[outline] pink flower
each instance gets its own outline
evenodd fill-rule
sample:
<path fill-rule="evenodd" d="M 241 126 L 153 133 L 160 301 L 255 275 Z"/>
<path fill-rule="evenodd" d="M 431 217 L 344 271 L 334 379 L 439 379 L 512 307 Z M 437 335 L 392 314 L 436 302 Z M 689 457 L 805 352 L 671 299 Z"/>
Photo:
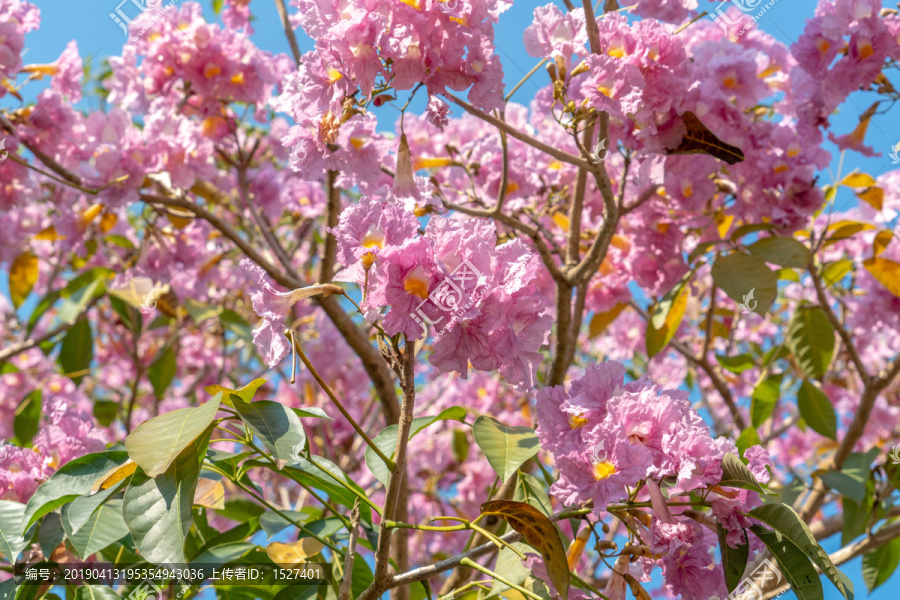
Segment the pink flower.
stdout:
<path fill-rule="evenodd" d="M 341 213 L 338 226 L 328 231 L 337 238 L 339 258 L 346 268 L 334 278 L 339 281 L 353 281 L 362 285 L 364 278 L 364 272 L 376 264 L 378 257 L 382 251 L 398 246 L 415 236 L 418 229 L 418 222 L 412 212 L 405 209 L 402 204 L 396 201 L 379 200 L 368 197 L 361 197 L 359 204 L 350 206 Z"/>
<path fill-rule="evenodd" d="M 653 454 L 645 447 L 639 444 L 621 443 L 614 434 L 601 425 L 583 434 L 587 445 L 566 455 L 556 456 L 560 477 L 551 488 L 551 492 L 565 505 L 576 504 L 592 500 L 595 513 L 605 511 L 608 505 L 621 500 L 628 496 L 626 487 L 636 486 L 638 482 L 647 477 L 648 470 L 653 464 Z M 604 442 L 601 456 L 596 451 L 601 442 Z"/>
<path fill-rule="evenodd" d="M 52 474 L 52 470 L 40 454 L 31 449 L 21 448 L 14 446 L 4 445 L 0 451 L 5 453 L 5 458 L 0 464 L 0 499 L 17 501 L 23 503 L 27 502 L 34 493 L 38 486 Z"/>
<path fill-rule="evenodd" d="M 717 535 L 691 520 L 685 520 L 670 524 L 655 519 L 651 527 L 650 551 L 655 554 L 663 555 L 660 561 L 665 576 L 667 589 L 673 594 L 680 594 L 684 600 L 706 600 L 713 595 L 723 598 L 728 595 L 722 570 L 717 567 L 717 561 L 713 554 L 713 550 L 717 544 Z"/>
<path fill-rule="evenodd" d="M 429 95 L 429 99 L 426 111 L 426 117 L 427 121 L 442 131 L 449 122 L 448 116 L 449 112 L 449 106 L 444 100 L 437 96 L 433 95 Z"/>
<path fill-rule="evenodd" d="M 438 282 L 432 247 L 426 238 L 419 238 L 408 240 L 401 246 L 392 248 L 383 254 L 384 264 L 382 268 L 385 275 L 381 283 L 372 288 L 365 304 L 371 306 L 388 306 L 389 310 L 383 321 L 385 330 L 390 336 L 402 332 L 410 341 L 423 337 L 423 327 L 414 315 L 419 305 L 429 298 L 429 294 Z"/>
<path fill-rule="evenodd" d="M 586 55 L 587 32 L 583 7 L 564 13 L 556 6 L 551 4 L 535 8 L 533 23 L 526 28 L 523 41 L 527 52 L 533 57 L 546 58 L 552 60 L 554 56 L 561 56 L 568 67 L 573 54 L 580 58 Z"/>

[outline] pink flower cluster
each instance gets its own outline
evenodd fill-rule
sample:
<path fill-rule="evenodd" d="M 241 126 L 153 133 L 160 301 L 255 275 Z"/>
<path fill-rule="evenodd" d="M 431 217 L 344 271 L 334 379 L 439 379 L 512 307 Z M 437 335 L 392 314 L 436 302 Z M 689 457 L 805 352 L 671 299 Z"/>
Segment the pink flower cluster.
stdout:
<path fill-rule="evenodd" d="M 693 490 L 714 486 L 722 480 L 722 460 L 726 453 L 737 453 L 735 446 L 724 437 L 713 439 L 706 424 L 691 407 L 685 391 L 662 390 L 645 376 L 637 381 L 624 383 L 625 368 L 617 362 L 605 362 L 589 366 L 582 378 L 573 380 L 568 390 L 563 386 L 545 388 L 537 394 L 537 432 L 543 449 L 553 452 L 560 476 L 550 490 L 564 505 L 571 505 L 592 500 L 595 513 L 604 512 L 610 504 L 624 500 L 643 481 L 653 508 L 650 527 L 651 552 L 658 559 L 645 559 L 647 574 L 657 563 L 663 568 L 669 590 L 687 600 L 704 600 L 717 591 L 725 589 L 721 570 L 710 568 L 717 561 L 712 552 L 717 542 L 716 536 L 689 519 L 674 515 L 667 505 L 660 489 L 660 482 L 666 482 L 669 497 L 686 497 Z M 714 514 L 727 532 L 727 544 L 734 546 L 744 543 L 743 529 L 753 522 L 739 514 L 761 504 L 758 493 L 742 489 L 722 490 L 715 488 L 708 496 Z M 770 461 L 764 449 L 757 446 L 746 450 L 750 470 L 761 483 L 768 482 Z"/>
<path fill-rule="evenodd" d="M 512 4 L 506 0 L 451 0 L 411 0 L 392 2 L 372 0 L 352 0 L 340 3 L 315 0 L 291 0 L 300 11 L 291 17 L 295 26 L 301 26 L 316 43 L 315 50 L 304 55 L 299 71 L 286 80 L 284 93 L 276 102 L 277 108 L 291 113 L 297 124 L 284 139 L 286 146 L 303 149 L 293 165 L 295 169 L 314 178 L 321 172 L 321 163 L 330 160 L 337 151 L 332 145 L 344 124 L 360 118 L 350 99 L 359 91 L 366 101 L 374 96 L 377 104 L 388 98 L 387 86 L 399 92 L 424 82 L 430 96 L 429 114 L 433 121 L 440 124 L 446 117 L 446 104 L 435 96 L 449 90 L 468 91 L 469 101 L 487 111 L 502 107 L 503 72 L 493 44 L 493 26 L 499 15 Z"/>
<path fill-rule="evenodd" d="M 40 12 L 36 6 L 30 3 L 19 0 L 0 0 L 0 80 L 9 78 L 14 80 L 22 64 L 21 56 L 24 46 L 24 37 L 27 32 L 38 29 L 40 22 Z M 7 94 L 6 86 L 0 86 L 0 99 Z"/>
<path fill-rule="evenodd" d="M 470 363 L 476 369 L 486 371 L 499 370 L 508 382 L 516 386 L 533 387 L 537 368 L 542 358 L 540 348 L 546 342 L 551 322 L 545 298 L 532 283 L 539 267 L 539 258 L 518 238 L 498 246 L 493 222 L 471 218 L 453 219 L 436 216 L 429 220 L 423 235 L 418 234 L 418 221 L 413 213 L 393 197 L 383 200 L 364 197 L 358 204 L 345 209 L 333 234 L 337 237 L 340 260 L 347 267 L 336 276 L 337 280 L 358 283 L 364 290 L 363 308 L 369 320 L 382 318 L 385 331 L 390 335 L 403 333 L 410 342 L 427 336 L 427 325 L 436 329 L 434 350 L 430 360 L 441 372 L 456 371 L 466 377 Z"/>

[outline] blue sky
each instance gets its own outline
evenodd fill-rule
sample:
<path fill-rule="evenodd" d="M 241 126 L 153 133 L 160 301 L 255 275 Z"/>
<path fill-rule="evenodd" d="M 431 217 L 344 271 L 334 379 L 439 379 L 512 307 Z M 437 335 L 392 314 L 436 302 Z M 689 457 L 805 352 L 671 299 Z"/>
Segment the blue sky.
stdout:
<path fill-rule="evenodd" d="M 126 36 L 110 16 L 120 4 L 120 0 L 31 0 L 42 9 L 42 28 L 27 35 L 24 63 L 46 63 L 56 59 L 71 39 L 76 40 L 83 58 L 93 58 L 95 73 L 102 58 L 119 54 Z M 498 50 L 504 65 L 507 90 L 536 64 L 537 60 L 527 55 L 522 42 L 522 32 L 531 20 L 533 8 L 545 2 L 519 1 L 503 15 L 496 31 Z M 858 167 L 874 176 L 894 168 L 887 153 L 900 139 L 900 107 L 895 107 L 889 114 L 876 116 L 869 127 L 866 142 L 884 155 L 879 158 L 867 158 L 848 152 L 843 161 L 843 175 Z M 816 0 L 777 0 L 757 25 L 789 46 L 802 32 L 806 18 L 813 16 Z M 268 51 L 290 53 L 272 0 L 254 0 L 250 5 L 256 16 L 254 42 Z M 857 125 L 859 115 L 871 104 L 873 95 L 857 92 L 842 107 L 832 122 L 837 134 L 847 133 Z M 896 575 L 872 595 L 867 595 L 860 574 L 860 558 L 841 567 L 853 580 L 857 598 L 893 600 L 897 597 L 896 586 L 900 585 L 900 575 Z M 538 86 L 546 82 L 547 76 L 542 70 L 533 77 L 534 83 L 525 83 L 512 99 L 526 105 Z M 850 190 L 842 189 L 837 196 L 835 208 L 842 211 L 856 203 Z M 393 108 L 388 106 L 379 110 L 384 128 L 393 131 Z M 825 580 L 825 598 L 829 600 L 841 598 L 837 591 Z M 26 99 L 33 99 L 42 84 L 33 84 L 25 90 Z M 310 51 L 313 43 L 299 32 L 301 51 Z M 0 103 L 3 108 L 14 108 L 18 103 L 8 95 Z M 79 106 L 88 110 L 97 107 L 96 99 L 88 98 Z M 833 156 L 831 169 L 836 171 L 841 155 L 830 146 Z M 824 543 L 826 551 L 836 551 L 838 539 Z M 126 0 L 123 8 L 128 15 L 136 14 L 130 0 Z M 826 170 L 820 175 L 823 182 L 833 182 L 833 174 Z M 203 0 L 204 10 L 211 15 L 211 0 Z M 717 6 L 706 0 L 699 0 L 703 9 Z M 896 74 L 892 74 L 893 82 L 898 85 Z M 784 598 L 790 599 L 795 596 L 789 592 Z"/>

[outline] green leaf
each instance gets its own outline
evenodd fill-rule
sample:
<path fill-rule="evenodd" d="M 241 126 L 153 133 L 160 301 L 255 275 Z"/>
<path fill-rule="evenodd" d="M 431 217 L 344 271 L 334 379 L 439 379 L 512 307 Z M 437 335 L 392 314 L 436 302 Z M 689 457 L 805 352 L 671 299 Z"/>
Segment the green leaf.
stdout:
<path fill-rule="evenodd" d="M 121 596 L 107 586 L 99 585 L 85 585 L 78 587 L 75 593 L 75 600 L 120 600 Z"/>
<path fill-rule="evenodd" d="M 657 304 L 653 308 L 650 320 L 647 325 L 645 336 L 647 354 L 650 359 L 666 347 L 673 337 L 683 319 L 685 311 L 690 295 L 688 282 L 693 273 L 691 272 Z"/>
<path fill-rule="evenodd" d="M 867 553 L 863 557 L 862 570 L 863 578 L 870 593 L 889 579 L 900 563 L 900 538 L 896 538 L 888 543 Z"/>
<path fill-rule="evenodd" d="M 848 456 L 841 471 L 831 471 L 819 474 L 825 484 L 834 489 L 858 503 L 866 502 L 867 481 L 871 474 L 870 466 L 875 457 L 870 449 L 870 453 L 853 453 Z M 877 447 L 872 449 L 877 451 Z"/>
<path fill-rule="evenodd" d="M 184 545 L 192 523 L 191 509 L 200 469 L 200 464 L 206 444 L 206 434 L 202 434 L 205 439 L 193 441 L 183 448 L 163 473 L 151 479 L 141 468 L 136 471 L 124 497 L 123 513 L 136 547 L 147 561 L 154 564 L 185 563 Z"/>
<path fill-rule="evenodd" d="M 28 544 L 23 537 L 22 523 L 26 508 L 24 504 L 8 500 L 0 500 L 0 552 L 9 563 L 15 563 L 17 557 Z"/>
<path fill-rule="evenodd" d="M 123 519 L 122 501 L 117 499 L 108 502 L 100 507 L 77 532 L 73 531 L 67 515 L 72 505 L 65 506 L 62 510 L 61 520 L 70 543 L 81 558 L 85 559 L 120 539 L 128 535 L 129 531 Z"/>
<path fill-rule="evenodd" d="M 277 402 L 263 400 L 252 402 L 245 402 L 234 394 L 232 400 L 233 406 L 255 437 L 259 438 L 263 444 L 274 456 L 277 466 L 281 468 L 304 450 L 307 442 L 307 436 L 298 416 L 287 407 Z"/>
<path fill-rule="evenodd" d="M 140 311 L 133 307 L 117 296 L 109 295 L 108 299 L 113 309 L 117 314 L 124 325 L 134 334 L 139 335 L 142 329 L 142 320 Z"/>
<path fill-rule="evenodd" d="M 410 429 L 409 440 L 425 428 L 437 422 L 445 420 L 453 420 L 465 422 L 466 410 L 458 405 L 447 409 L 435 416 L 426 416 L 413 419 Z M 387 456 L 392 459 L 396 446 L 398 431 L 398 426 L 394 424 L 386 427 L 371 441 Z M 388 467 L 372 448 L 367 446 L 365 453 L 365 461 L 369 469 L 381 483 L 386 485 L 390 474 Z"/>
<path fill-rule="evenodd" d="M 743 354 L 736 356 L 728 356 L 716 355 L 716 358 L 720 365 L 732 373 L 739 374 L 754 367 L 753 358 L 748 354 Z"/>
<path fill-rule="evenodd" d="M 38 542 L 41 550 L 45 557 L 49 557 L 58 546 L 62 543 L 65 538 L 65 531 L 62 525 L 60 513 L 55 512 L 48 513 L 41 521 L 39 527 Z"/>
<path fill-rule="evenodd" d="M 95 514 L 96 510 L 113 496 L 124 488 L 129 480 L 127 477 L 117 483 L 104 490 L 99 491 L 91 495 L 84 495 L 77 498 L 70 504 L 65 507 L 69 528 L 72 532 L 76 532 L 82 528 L 91 518 Z"/>
<path fill-rule="evenodd" d="M 38 303 L 32 312 L 29 318 L 26 330 L 27 335 L 30 335 L 40 319 L 53 305 L 59 298 L 61 294 L 61 290 L 53 290 L 55 291 L 48 292 Z"/>
<path fill-rule="evenodd" d="M 461 463 L 465 462 L 469 452 L 470 444 L 468 436 L 466 432 L 455 428 L 452 433 L 452 448 L 454 456 L 457 462 Z"/>
<path fill-rule="evenodd" d="M 182 305 L 195 323 L 200 323 L 211 318 L 218 317 L 224 310 L 222 306 L 203 303 L 188 297 L 183 301 Z"/>
<path fill-rule="evenodd" d="M 751 408 L 751 420 L 753 427 L 759 427 L 771 416 L 780 394 L 780 386 L 783 378 L 783 374 L 777 374 L 769 376 L 756 387 L 752 395 Z"/>
<path fill-rule="evenodd" d="M 259 517 L 264 514 L 266 509 L 262 506 L 251 500 L 243 498 L 236 498 L 225 501 L 224 508 L 216 509 L 217 513 L 229 519 L 240 522 L 247 521 L 255 517 Z"/>
<path fill-rule="evenodd" d="M 552 507 L 549 497 L 542 484 L 537 478 L 529 473 L 519 470 L 513 500 L 530 504 L 542 512 L 549 517 L 552 513 Z"/>
<path fill-rule="evenodd" d="M 826 264 L 822 272 L 822 279 L 826 287 L 830 287 L 844 278 L 853 268 L 853 262 L 847 259 L 841 259 Z"/>
<path fill-rule="evenodd" d="M 86 370 L 90 365 L 93 359 L 93 340 L 90 325 L 86 318 L 82 318 L 67 331 L 62 343 L 59 358 L 59 362 L 65 375 Z M 70 377 L 77 386 L 81 381 L 84 374 Z"/>
<path fill-rule="evenodd" d="M 93 410 L 93 415 L 102 426 L 107 427 L 114 421 L 118 414 L 119 406 L 117 402 L 111 401 L 95 400 Z"/>
<path fill-rule="evenodd" d="M 731 453 L 726 453 L 723 458 L 722 463 L 723 476 L 719 484 L 721 486 L 735 487 L 755 491 L 764 494 L 765 492 L 747 466 L 743 463 L 739 457 Z"/>
<path fill-rule="evenodd" d="M 36 389 L 27 396 L 21 402 L 15 412 L 14 417 L 14 426 L 15 440 L 16 444 L 23 447 L 30 445 L 33 438 L 37 432 L 41 421 L 42 395 L 40 389 Z"/>
<path fill-rule="evenodd" d="M 106 281 L 115 273 L 110 269 L 103 267 L 96 267 L 74 278 L 61 292 L 60 296 L 63 300 L 56 316 L 64 323 L 71 324 L 77 320 L 91 301 L 106 293 Z"/>
<path fill-rule="evenodd" d="M 746 450 L 751 447 L 756 445 L 760 445 L 761 441 L 754 427 L 746 427 L 741 433 L 735 443 L 740 454 L 743 456 Z"/>
<path fill-rule="evenodd" d="M 299 418 L 321 418 L 329 420 L 333 420 L 324 410 L 318 407 L 306 407 L 302 408 L 290 408 Z"/>
<path fill-rule="evenodd" d="M 204 432 L 213 421 L 220 405 L 222 397 L 220 392 L 210 401 L 198 407 L 182 408 L 160 415 L 141 424 L 125 439 L 125 445 L 129 455 L 141 468 L 148 477 L 155 477 L 166 471 L 178 455 Z"/>
<path fill-rule="evenodd" d="M 297 462 L 286 465 L 284 469 L 305 484 L 324 491 L 328 494 L 331 499 L 349 508 L 353 507 L 358 494 L 368 497 L 360 486 L 346 475 L 339 467 L 330 461 L 320 456 L 315 456 L 315 464 L 302 458 Z M 360 516 L 362 521 L 371 523 L 372 519 L 371 507 L 365 503 L 360 503 Z M 270 464 L 263 465 L 257 461 L 247 461 L 244 467 L 260 465 L 270 468 Z"/>
<path fill-rule="evenodd" d="M 494 568 L 494 572 L 517 585 L 521 585 L 527 578 L 531 572 L 524 564 L 516 553 L 508 547 L 504 546 L 498 553 Z M 493 580 L 490 594 L 485 597 L 489 598 L 509 589 L 511 587 L 498 580 Z M 534 552 L 534 549 L 530 546 L 521 541 L 512 543 L 511 546 L 523 553 Z"/>
<path fill-rule="evenodd" d="M 824 592 L 820 578 L 807 555 L 780 533 L 767 530 L 761 526 L 757 525 L 750 528 L 754 533 L 766 546 L 775 558 L 778 564 L 777 569 L 768 560 L 764 561 L 754 573 L 760 573 L 755 579 L 752 574 L 748 577 L 757 585 L 772 577 L 772 572 L 778 570 L 775 579 L 777 585 L 786 579 L 799 600 L 824 600 Z"/>
<path fill-rule="evenodd" d="M 489 463 L 503 483 L 526 461 L 536 454 L 540 449 L 539 441 L 533 429 L 523 426 L 509 427 L 492 417 L 485 415 L 477 417 L 473 425 L 473 433 L 476 443 L 485 455 Z"/>
<path fill-rule="evenodd" d="M 712 268 L 713 281 L 737 304 L 744 306 L 763 317 L 768 312 L 777 295 L 777 274 L 760 259 L 745 253 L 735 252 L 717 258 Z M 749 298 L 752 291 L 753 297 Z"/>
<path fill-rule="evenodd" d="M 737 548 L 733 548 L 726 543 L 727 532 L 720 523 L 717 523 L 717 531 L 724 575 L 728 591 L 733 592 L 743 577 L 749 554 L 749 546 L 746 531 L 743 532 L 744 540 Z"/>
<path fill-rule="evenodd" d="M 749 224 L 740 226 L 734 231 L 730 237 L 731 241 L 736 241 L 746 235 L 760 231 L 771 231 L 776 228 L 774 225 L 766 223 L 757 223 L 755 224 Z"/>
<path fill-rule="evenodd" d="M 816 564 L 847 600 L 853 600 L 853 587 L 847 577 L 836 568 L 827 554 L 818 543 L 810 531 L 808 526 L 790 506 L 778 503 L 765 504 L 750 511 L 749 515 L 765 523 L 777 531 L 798 548 Z"/>
<path fill-rule="evenodd" d="M 25 530 L 44 515 L 82 495 L 90 493 L 95 482 L 108 471 L 125 463 L 129 459 L 126 451 L 108 451 L 103 453 L 93 453 L 72 460 L 61 466 L 50 478 L 39 487 L 28 502 L 23 520 L 26 524 Z"/>
<path fill-rule="evenodd" d="M 844 520 L 844 525 L 842 531 L 842 540 L 841 545 L 846 546 L 859 536 L 866 532 L 872 513 L 872 508 L 867 501 L 860 504 L 845 496 L 842 496 L 842 509 Z"/>
<path fill-rule="evenodd" d="M 748 247 L 748 249 L 752 255 L 766 262 L 789 268 L 796 268 L 805 269 L 811 259 L 811 252 L 804 244 L 793 238 L 787 237 L 767 237 L 759 240 Z"/>
<path fill-rule="evenodd" d="M 163 398 L 166 390 L 172 381 L 177 371 L 177 359 L 174 345 L 170 345 L 150 366 L 147 375 L 148 379 L 153 387 L 154 395 L 159 399 Z"/>
<path fill-rule="evenodd" d="M 817 386 L 804 379 L 798 392 L 798 404 L 800 415 L 813 430 L 836 441 L 837 425 L 837 419 L 833 405 L 828 397 Z"/>
<path fill-rule="evenodd" d="M 816 306 L 801 306 L 796 312 L 790 324 L 787 336 L 788 346 L 791 350 L 805 375 L 810 378 L 821 380 L 825 374 L 831 361 L 835 346 L 834 330 L 830 322 L 822 309 Z"/>
<path fill-rule="evenodd" d="M 212 4 L 213 10 L 216 15 L 220 14 L 222 8 L 223 0 L 213 0 Z"/>

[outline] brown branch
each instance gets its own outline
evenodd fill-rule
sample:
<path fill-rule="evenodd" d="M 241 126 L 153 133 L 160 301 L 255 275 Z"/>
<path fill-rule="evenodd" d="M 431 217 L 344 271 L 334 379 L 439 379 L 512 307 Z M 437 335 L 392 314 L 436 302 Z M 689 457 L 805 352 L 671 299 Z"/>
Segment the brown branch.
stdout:
<path fill-rule="evenodd" d="M 505 132 L 512 137 L 519 140 L 563 162 L 579 167 L 586 166 L 586 161 L 569 153 L 559 150 L 540 141 L 516 129 L 507 123 L 480 110 L 471 104 L 463 100 L 448 92 L 445 92 L 445 96 L 471 114 L 487 122 Z"/>
<path fill-rule="evenodd" d="M 870 375 L 859 355 L 857 350 L 849 333 L 838 319 L 828 301 L 820 278 L 814 265 L 810 264 L 807 269 L 810 274 L 815 287 L 817 298 L 822 309 L 845 345 L 852 361 L 864 384 L 868 385 Z"/>
<path fill-rule="evenodd" d="M 705 372 L 729 409 L 732 415 L 735 425 L 742 430 L 746 427 L 746 423 L 735 402 L 733 396 L 716 368 L 707 360 L 705 356 L 698 357 L 693 355 L 689 348 L 679 341 L 672 339 L 669 345 L 690 362 Z M 645 320 L 649 321 L 649 315 L 632 299 L 629 303 Z"/>
<path fill-rule="evenodd" d="M 590 49 L 592 54 L 602 54 L 599 35 L 599 29 L 594 12 L 592 0 L 582 0 Z"/>
<path fill-rule="evenodd" d="M 359 499 L 356 499 L 350 518 L 351 525 L 350 530 L 350 535 L 344 563 L 344 572 L 339 589 L 338 600 L 350 600 L 351 596 L 352 574 L 356 548 L 359 532 L 360 517 L 359 504 Z"/>
<path fill-rule="evenodd" d="M 548 386 L 559 385 L 563 383 L 568 366 L 567 358 L 569 346 L 574 343 L 570 340 L 572 316 L 572 287 L 566 283 L 558 283 L 556 294 L 557 315 L 556 322 L 556 342 L 553 360 L 548 378 Z"/>
<path fill-rule="evenodd" d="M 47 167 L 70 183 L 81 186 L 83 182 L 81 178 L 67 169 L 43 152 L 34 144 L 16 135 L 15 127 L 11 121 L 4 115 L 0 112 L 0 125 L 11 134 L 16 136 L 19 141 Z"/>
<path fill-rule="evenodd" d="M 275 0 L 276 7 L 294 58 L 296 66 L 299 67 L 301 63 L 301 55 L 299 47 L 288 17 L 287 11 L 284 0 Z"/>
<path fill-rule="evenodd" d="M 415 388 L 414 371 L 415 359 L 412 343 L 406 343 L 400 358 L 400 368 L 401 372 L 400 385 L 403 393 L 396 445 L 394 451 L 394 460 L 397 468 L 390 475 L 388 480 L 378 542 L 375 553 L 375 572 L 373 582 L 358 600 L 374 600 L 393 587 L 395 578 L 389 571 L 393 529 L 386 527 L 386 521 L 395 520 L 401 493 L 401 485 L 406 476 L 407 450 L 408 437 L 412 422 L 415 398 Z"/>
<path fill-rule="evenodd" d="M 332 282 L 337 250 L 337 240 L 335 236 L 329 233 L 328 229 L 337 228 L 339 215 L 341 211 L 340 190 L 336 184 L 338 172 L 330 169 L 327 174 L 327 185 L 326 190 L 328 199 L 326 229 L 323 233 L 325 240 L 325 246 L 320 267 L 319 280 L 322 284 Z"/>
<path fill-rule="evenodd" d="M 392 374 L 376 349 L 370 344 L 368 336 L 365 331 L 358 327 L 334 297 L 313 299 L 319 304 L 349 345 L 360 358 L 377 392 L 388 423 L 396 423 L 399 418 L 399 408 Z M 258 265 L 276 282 L 289 289 L 303 287 L 306 283 L 295 278 L 275 267 L 223 220 L 202 206 L 181 198 L 170 198 L 145 194 L 140 195 L 141 200 L 148 203 L 181 208 L 192 212 L 212 225 L 235 244 L 244 254 Z"/>

